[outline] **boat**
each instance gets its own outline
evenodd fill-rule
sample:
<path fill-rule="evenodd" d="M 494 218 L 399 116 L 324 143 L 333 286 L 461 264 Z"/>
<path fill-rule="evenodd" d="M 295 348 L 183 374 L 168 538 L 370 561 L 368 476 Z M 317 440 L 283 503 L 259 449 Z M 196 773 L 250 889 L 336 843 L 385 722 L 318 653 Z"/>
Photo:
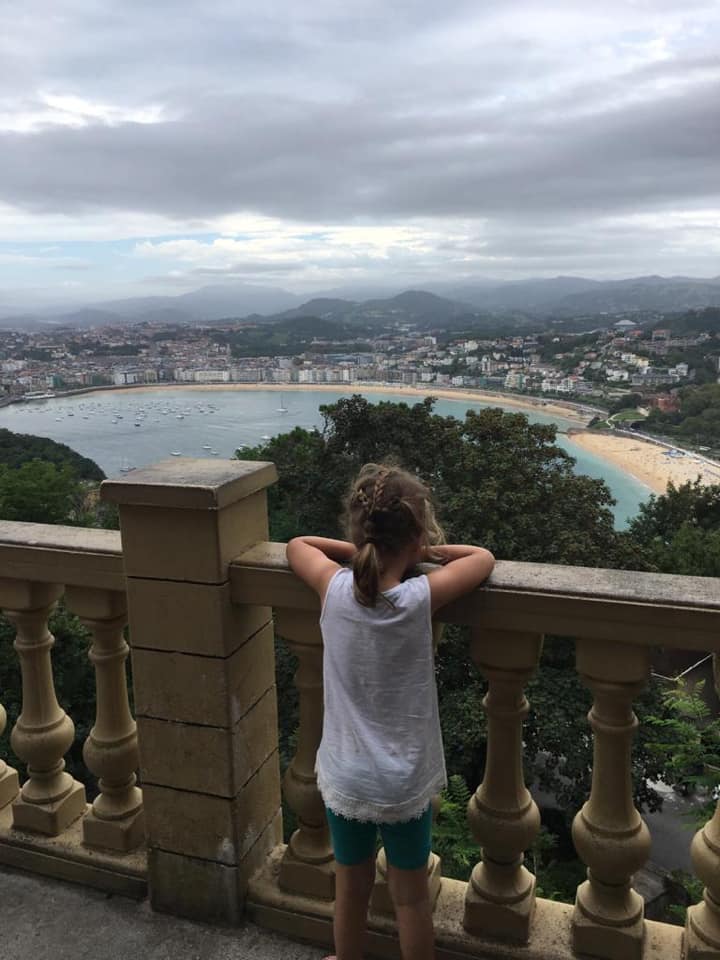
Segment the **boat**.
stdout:
<path fill-rule="evenodd" d="M 212 448 L 210 444 L 204 444 L 202 448 L 202 449 L 207 450 L 212 450 Z"/>
<path fill-rule="evenodd" d="M 179 451 L 173 451 L 172 450 L 171 455 L 177 457 L 182 455 L 183 454 Z"/>
<path fill-rule="evenodd" d="M 130 472 L 136 468 L 128 462 L 127 458 L 123 458 L 120 468 L 120 473 L 126 473 Z"/>
<path fill-rule="evenodd" d="M 280 396 L 280 405 L 277 409 L 277 412 L 282 413 L 284 413 L 283 414 L 288 412 L 288 408 L 284 405 L 284 401 L 282 393 Z"/>
<path fill-rule="evenodd" d="M 261 438 L 264 441 L 268 441 L 272 439 L 273 438 L 269 435 L 265 434 L 266 435 L 262 435 Z"/>
<path fill-rule="evenodd" d="M 182 414 L 177 414 L 176 417 L 176 419 L 184 419 L 184 415 Z"/>
<path fill-rule="evenodd" d="M 118 422 L 118 420 L 116 419 L 112 419 L 111 422 L 113 424 L 117 424 Z"/>
<path fill-rule="evenodd" d="M 210 452 L 212 456 L 218 456 L 219 454 L 219 452 L 215 450 L 211 450 Z"/>
<path fill-rule="evenodd" d="M 37 400 L 42 400 L 54 398 L 55 394 L 51 392 L 31 392 L 23 395 L 20 399 L 26 402 Z"/>
<path fill-rule="evenodd" d="M 135 421 L 134 425 L 135 427 L 139 427 L 142 425 L 140 421 Z"/>

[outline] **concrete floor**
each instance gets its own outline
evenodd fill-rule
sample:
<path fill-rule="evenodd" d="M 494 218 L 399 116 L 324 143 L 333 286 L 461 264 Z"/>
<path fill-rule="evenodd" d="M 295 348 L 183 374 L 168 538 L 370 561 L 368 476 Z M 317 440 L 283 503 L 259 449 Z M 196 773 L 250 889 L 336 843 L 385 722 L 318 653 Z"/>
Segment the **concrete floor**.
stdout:
<path fill-rule="evenodd" d="M 79 886 L 46 879 L 0 867 L 0 957 L 4 960 L 120 960 L 319 960 L 326 954 L 320 949 L 297 944 L 249 924 L 241 928 L 209 926 L 151 912 L 147 902 L 140 903 Z"/>

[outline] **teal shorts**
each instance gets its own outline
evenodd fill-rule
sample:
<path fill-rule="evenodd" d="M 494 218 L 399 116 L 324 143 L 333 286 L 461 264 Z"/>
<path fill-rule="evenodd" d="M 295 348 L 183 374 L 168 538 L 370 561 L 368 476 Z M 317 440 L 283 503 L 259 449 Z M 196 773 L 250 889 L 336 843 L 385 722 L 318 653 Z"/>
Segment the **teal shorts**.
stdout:
<path fill-rule="evenodd" d="M 431 848 L 432 809 L 429 804 L 424 813 L 418 818 L 396 823 L 376 823 L 351 820 L 336 814 L 326 807 L 328 822 L 336 861 L 343 866 L 355 866 L 375 855 L 377 847 L 377 834 L 379 829 L 388 863 L 395 868 L 406 870 L 418 869 L 427 863 Z"/>

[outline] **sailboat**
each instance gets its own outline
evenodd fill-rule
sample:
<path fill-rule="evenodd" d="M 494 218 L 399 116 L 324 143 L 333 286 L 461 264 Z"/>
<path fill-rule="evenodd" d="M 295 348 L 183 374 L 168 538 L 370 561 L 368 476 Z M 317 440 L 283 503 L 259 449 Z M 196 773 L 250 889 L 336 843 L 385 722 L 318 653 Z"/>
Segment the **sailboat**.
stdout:
<path fill-rule="evenodd" d="M 278 412 L 283 414 L 288 412 L 288 409 L 284 404 L 283 394 L 281 392 L 280 399 L 280 405 L 277 409 L 277 413 Z"/>

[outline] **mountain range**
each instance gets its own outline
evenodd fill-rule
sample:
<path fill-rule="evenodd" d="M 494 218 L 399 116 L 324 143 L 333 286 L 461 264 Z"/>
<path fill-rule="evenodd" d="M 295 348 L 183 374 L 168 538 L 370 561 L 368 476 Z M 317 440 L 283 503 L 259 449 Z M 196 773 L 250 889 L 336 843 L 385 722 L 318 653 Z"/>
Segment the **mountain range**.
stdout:
<path fill-rule="evenodd" d="M 143 322 L 197 323 L 246 318 L 258 321 L 310 316 L 383 325 L 394 320 L 441 326 L 453 320 L 518 315 L 534 318 L 644 312 L 671 313 L 720 304 L 720 277 L 709 279 L 650 276 L 611 281 L 561 276 L 554 278 L 517 281 L 488 281 L 461 284 L 429 283 L 420 290 L 388 291 L 386 296 L 363 297 L 361 290 L 339 288 L 307 299 L 282 289 L 241 284 L 211 285 L 181 295 L 132 298 L 88 304 L 75 309 L 26 313 L 0 306 L 0 326 L 6 329 L 38 329 L 62 326 L 82 328 Z"/>

